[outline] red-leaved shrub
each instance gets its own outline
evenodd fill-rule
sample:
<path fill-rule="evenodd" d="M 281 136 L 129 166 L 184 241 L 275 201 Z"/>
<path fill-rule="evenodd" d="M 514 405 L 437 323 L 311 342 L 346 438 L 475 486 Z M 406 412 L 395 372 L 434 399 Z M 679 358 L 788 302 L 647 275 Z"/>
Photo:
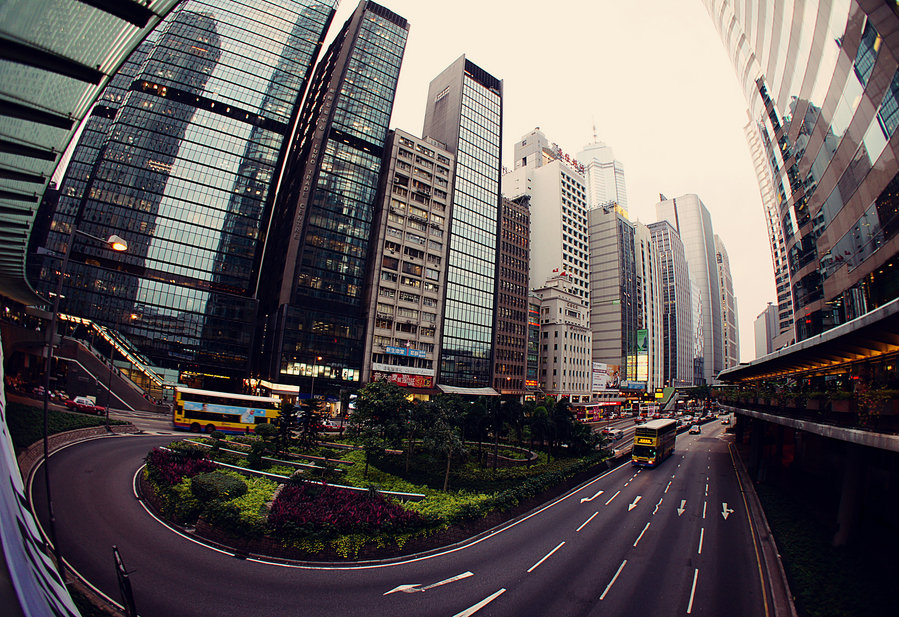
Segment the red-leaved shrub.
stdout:
<path fill-rule="evenodd" d="M 218 464 L 200 454 L 192 452 L 175 452 L 154 448 L 145 459 L 151 474 L 156 481 L 168 486 L 173 486 L 179 484 L 183 478 L 189 478 L 201 473 L 212 471 L 219 468 Z"/>

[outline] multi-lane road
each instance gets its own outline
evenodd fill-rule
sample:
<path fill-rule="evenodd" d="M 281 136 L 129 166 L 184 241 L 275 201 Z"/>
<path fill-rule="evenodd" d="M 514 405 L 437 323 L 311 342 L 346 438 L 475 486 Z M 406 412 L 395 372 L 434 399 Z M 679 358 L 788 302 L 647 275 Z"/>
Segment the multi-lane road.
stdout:
<path fill-rule="evenodd" d="M 168 435 L 114 436 L 75 444 L 49 458 L 60 549 L 71 568 L 112 599 L 119 599 L 111 547 L 116 544 L 130 572 L 138 612 L 145 617 L 208 615 L 443 615 L 448 616 L 725 615 L 729 617 L 773 615 L 766 570 L 759 556 L 754 530 L 728 441 L 717 423 L 704 426 L 703 435 L 679 435 L 675 454 L 656 469 L 639 469 L 623 464 L 522 518 L 468 542 L 426 555 L 381 563 L 287 564 L 241 557 L 204 546 L 156 521 L 133 494 L 133 479 L 150 447 L 170 441 Z M 47 510 L 37 482 L 33 496 L 38 514 Z"/>

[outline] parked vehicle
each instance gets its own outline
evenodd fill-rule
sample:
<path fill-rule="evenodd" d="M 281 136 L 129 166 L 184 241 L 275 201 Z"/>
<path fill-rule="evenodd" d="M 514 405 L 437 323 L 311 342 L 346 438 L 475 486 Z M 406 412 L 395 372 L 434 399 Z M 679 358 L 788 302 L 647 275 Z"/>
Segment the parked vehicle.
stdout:
<path fill-rule="evenodd" d="M 100 415 L 104 414 L 106 408 L 103 406 L 96 405 L 94 401 L 87 397 L 75 397 L 75 398 L 67 400 L 65 402 L 66 407 L 79 412 Z"/>

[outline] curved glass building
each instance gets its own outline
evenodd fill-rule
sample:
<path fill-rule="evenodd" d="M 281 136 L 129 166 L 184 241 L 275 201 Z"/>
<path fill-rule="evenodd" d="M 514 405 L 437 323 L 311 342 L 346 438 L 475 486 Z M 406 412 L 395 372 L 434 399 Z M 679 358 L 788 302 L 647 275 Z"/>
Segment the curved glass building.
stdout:
<path fill-rule="evenodd" d="M 337 0 L 192 0 L 182 3 L 128 61 L 94 109 L 60 187 L 60 197 L 45 246 L 56 254 L 70 253 L 60 310 L 119 329 L 157 366 L 178 370 L 186 382 L 212 388 L 247 377 L 257 308 L 254 298 L 276 183 L 301 100 Z M 59 261 L 45 256 L 32 263 L 32 278 L 45 296 L 56 288 Z M 129 244 L 128 253 L 118 254 L 74 229 L 97 237 L 122 236 Z"/>
<path fill-rule="evenodd" d="M 895 4 L 872 0 L 826 0 L 790 1 L 703 0 L 741 81 L 749 107 L 751 144 L 762 191 L 778 285 L 789 288 L 790 298 L 779 299 L 779 312 L 792 310 L 795 340 L 803 340 L 855 318 L 899 296 L 899 215 L 899 144 L 895 135 L 899 120 L 899 49 L 893 35 L 899 25 Z"/>

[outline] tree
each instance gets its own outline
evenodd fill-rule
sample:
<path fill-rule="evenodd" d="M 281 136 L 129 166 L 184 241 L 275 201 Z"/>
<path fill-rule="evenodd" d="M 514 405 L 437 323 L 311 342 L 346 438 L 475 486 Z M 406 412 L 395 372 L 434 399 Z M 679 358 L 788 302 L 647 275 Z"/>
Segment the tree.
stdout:
<path fill-rule="evenodd" d="M 366 477 L 372 457 L 382 455 L 387 447 L 399 447 L 405 434 L 405 424 L 409 415 L 409 409 L 412 404 L 405 389 L 393 383 L 382 381 L 369 383 L 358 392 L 355 409 L 350 416 L 349 435 L 361 444 L 366 456 L 366 465 L 364 475 Z"/>
<path fill-rule="evenodd" d="M 292 434 L 297 422 L 297 407 L 291 403 L 283 403 L 279 412 L 277 424 L 280 448 L 285 451 L 289 449 L 293 437 Z"/>
<path fill-rule="evenodd" d="M 460 428 L 464 403 L 455 395 L 443 395 L 425 403 L 422 410 L 426 427 L 423 440 L 424 447 L 433 452 L 439 453 L 446 456 L 446 468 L 443 487 L 443 491 L 447 493 L 453 453 L 460 454 L 464 453 L 464 445 L 460 435 Z"/>
<path fill-rule="evenodd" d="M 298 417 L 298 426 L 300 430 L 299 440 L 302 448 L 307 449 L 315 447 L 321 435 L 322 421 L 322 414 L 321 410 L 322 402 L 320 399 L 303 399 L 300 407 L 301 411 Z"/>

